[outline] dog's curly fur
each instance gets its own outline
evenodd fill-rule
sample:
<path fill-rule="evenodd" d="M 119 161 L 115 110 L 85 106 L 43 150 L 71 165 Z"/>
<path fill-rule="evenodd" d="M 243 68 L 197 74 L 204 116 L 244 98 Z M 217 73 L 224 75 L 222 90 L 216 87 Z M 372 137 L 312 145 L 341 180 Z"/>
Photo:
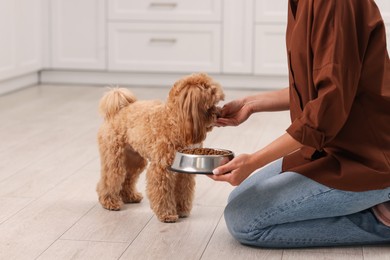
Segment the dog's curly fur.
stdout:
<path fill-rule="evenodd" d="M 104 121 L 98 132 L 98 140 L 101 163 L 101 178 L 97 186 L 99 200 L 103 207 L 110 210 L 120 210 L 122 203 L 139 203 L 142 199 L 142 195 L 136 190 L 136 183 L 140 174 L 145 168 L 149 160 L 147 172 L 147 194 L 150 201 L 150 206 L 160 221 L 165 222 L 176 222 L 178 218 L 188 216 L 191 210 L 194 196 L 195 182 L 194 175 L 173 173 L 167 169 L 172 164 L 176 151 L 203 142 L 206 137 L 207 132 L 211 130 L 219 109 L 215 105 L 225 97 L 221 86 L 210 77 L 205 74 L 192 74 L 177 81 L 170 91 L 166 103 L 159 101 L 137 101 L 135 97 L 128 89 L 122 88 L 112 89 L 103 96 L 100 102 L 100 111 L 104 117 Z"/>

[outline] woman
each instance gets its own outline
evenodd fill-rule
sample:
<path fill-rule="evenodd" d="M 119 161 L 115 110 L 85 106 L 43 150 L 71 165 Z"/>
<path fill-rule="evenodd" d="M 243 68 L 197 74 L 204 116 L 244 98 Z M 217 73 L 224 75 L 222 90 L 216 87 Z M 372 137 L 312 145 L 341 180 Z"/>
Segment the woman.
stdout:
<path fill-rule="evenodd" d="M 218 126 L 238 125 L 243 122 L 254 112 L 290 109 L 292 122 L 286 133 L 264 148 L 252 154 L 243 154 L 215 170 L 211 178 L 218 181 L 225 181 L 238 186 L 230 195 L 225 212 L 225 219 L 229 230 L 236 239 L 245 244 L 263 247 L 298 247 L 356 245 L 380 243 L 390 243 L 390 204 L 390 106 L 390 62 L 386 47 L 385 26 L 374 0 L 290 0 L 286 38 L 289 67 L 289 88 L 277 91 L 260 94 L 231 102 L 224 106 Z M 249 177 L 250 173 L 274 161 L 275 162 L 259 170 Z"/>

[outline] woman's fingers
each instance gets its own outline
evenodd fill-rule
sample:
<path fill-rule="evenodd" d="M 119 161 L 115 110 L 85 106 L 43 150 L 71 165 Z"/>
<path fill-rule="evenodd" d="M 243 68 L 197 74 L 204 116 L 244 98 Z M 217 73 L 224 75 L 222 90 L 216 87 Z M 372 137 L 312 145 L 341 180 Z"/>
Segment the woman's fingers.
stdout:
<path fill-rule="evenodd" d="M 241 120 L 239 116 L 234 116 L 236 117 L 226 118 L 218 118 L 216 122 L 217 125 L 220 126 L 237 126 L 242 122 L 240 122 Z"/>
<path fill-rule="evenodd" d="M 216 175 L 212 174 L 208 175 L 207 176 L 215 181 L 221 181 L 231 183 L 230 181 L 231 177 L 231 173 L 227 173 L 229 174 L 224 174 Z"/>
<path fill-rule="evenodd" d="M 252 171 L 251 167 L 249 167 L 248 162 L 249 154 L 241 154 L 222 166 L 220 166 L 213 170 L 213 175 L 208 175 L 208 177 L 216 181 L 224 181 L 229 183 L 234 186 L 238 185 L 249 176 Z"/>
<path fill-rule="evenodd" d="M 234 159 L 225 164 L 214 169 L 213 172 L 214 175 L 220 175 L 228 173 L 235 169 L 234 163 Z"/>

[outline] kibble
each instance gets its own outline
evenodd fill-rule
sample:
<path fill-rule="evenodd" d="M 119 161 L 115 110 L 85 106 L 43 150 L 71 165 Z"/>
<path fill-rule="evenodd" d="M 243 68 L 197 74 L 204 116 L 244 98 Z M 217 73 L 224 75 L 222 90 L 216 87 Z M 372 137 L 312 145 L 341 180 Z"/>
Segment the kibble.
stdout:
<path fill-rule="evenodd" d="M 190 149 L 184 149 L 179 152 L 186 154 L 201 155 L 229 155 L 230 153 L 230 152 L 222 150 L 218 150 L 210 148 L 194 148 Z"/>

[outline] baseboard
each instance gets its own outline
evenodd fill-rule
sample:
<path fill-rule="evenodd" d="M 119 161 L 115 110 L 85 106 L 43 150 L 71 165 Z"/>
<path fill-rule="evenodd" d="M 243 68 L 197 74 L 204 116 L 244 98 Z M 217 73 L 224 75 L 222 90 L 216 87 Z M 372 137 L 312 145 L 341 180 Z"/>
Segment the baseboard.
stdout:
<path fill-rule="evenodd" d="M 33 72 L 35 73 L 31 73 L 16 77 L 2 81 L 0 81 L 0 95 L 18 90 L 29 86 L 38 84 L 39 82 L 39 73 L 37 72 Z"/>
<path fill-rule="evenodd" d="M 44 70 L 40 72 L 40 83 L 45 84 L 83 84 L 92 85 L 115 86 L 136 86 L 141 87 L 145 86 L 162 87 L 169 87 L 179 78 L 185 75 L 180 73 L 144 73 L 122 72 L 87 71 L 76 71 L 54 70 Z M 243 75 L 221 74 L 209 74 L 214 78 L 225 88 L 236 89 L 279 89 L 288 86 L 288 80 L 287 76 L 261 76 Z"/>

